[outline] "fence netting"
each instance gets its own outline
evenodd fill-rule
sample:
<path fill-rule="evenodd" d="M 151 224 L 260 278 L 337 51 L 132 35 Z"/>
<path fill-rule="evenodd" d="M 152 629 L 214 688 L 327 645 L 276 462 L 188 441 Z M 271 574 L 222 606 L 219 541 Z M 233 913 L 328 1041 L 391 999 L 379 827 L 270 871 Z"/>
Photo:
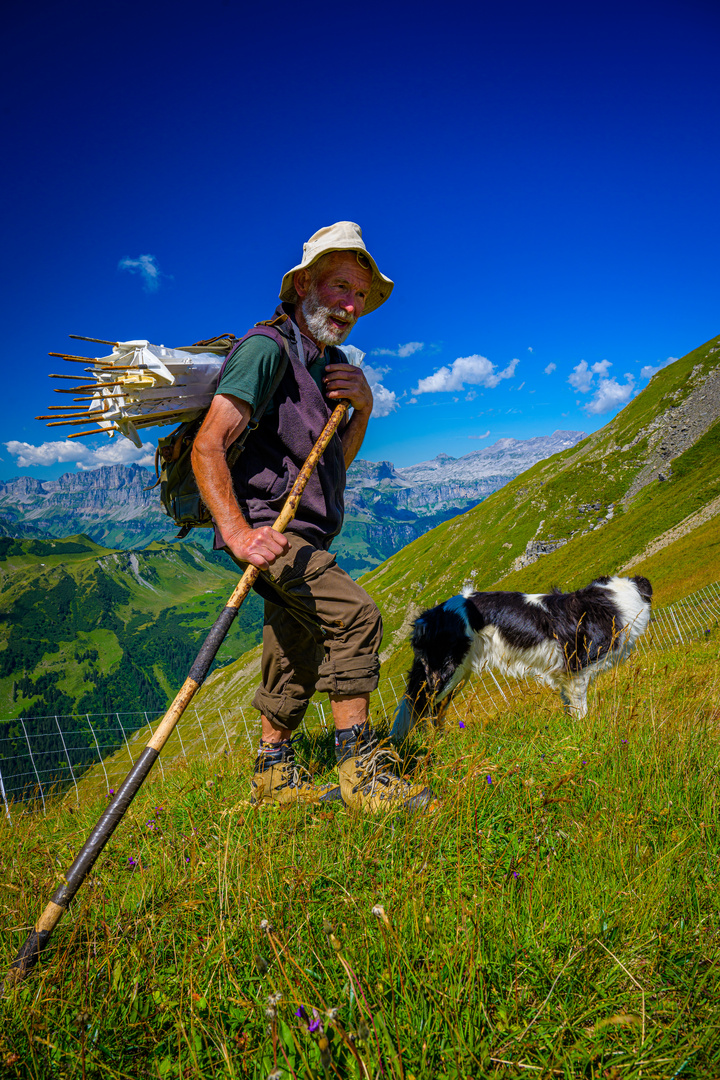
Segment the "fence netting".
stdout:
<path fill-rule="evenodd" d="M 78 782 L 93 766 L 92 783 L 106 795 L 114 791 L 138 756 L 167 705 L 159 702 L 156 710 L 25 717 L 0 721 L 0 794 L 6 815 L 12 820 L 12 813 L 44 809 L 49 799 L 59 794 L 80 797 Z M 190 705 L 163 750 L 156 769 L 164 776 L 164 764 L 180 756 L 215 755 L 229 751 L 245 741 L 252 752 L 257 744 L 260 726 L 257 712 L 249 707 L 220 708 L 210 702 L 201 709 Z M 720 623 L 720 584 L 714 583 L 667 607 L 654 612 L 649 629 L 635 647 L 645 653 L 687 643 L 712 632 Z M 499 707 L 526 692 L 527 681 L 511 679 L 498 672 L 488 671 L 473 677 L 450 707 L 451 715 L 458 703 L 466 707 L 469 699 L 477 713 L 491 716 Z M 403 677 L 383 679 L 371 698 L 371 715 L 389 726 L 405 686 Z M 319 698 L 312 701 L 304 723 L 306 730 L 329 730 L 333 725 L 328 703 Z"/>

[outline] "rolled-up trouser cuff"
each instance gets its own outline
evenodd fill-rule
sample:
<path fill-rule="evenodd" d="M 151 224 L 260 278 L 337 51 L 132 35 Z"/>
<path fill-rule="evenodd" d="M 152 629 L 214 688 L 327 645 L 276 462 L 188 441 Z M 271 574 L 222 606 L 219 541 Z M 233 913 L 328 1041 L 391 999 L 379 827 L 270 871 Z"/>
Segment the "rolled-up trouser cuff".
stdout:
<path fill-rule="evenodd" d="M 316 691 L 348 696 L 370 693 L 378 687 L 380 664 L 377 654 L 345 658 L 341 660 L 326 659 L 319 667 L 319 676 L 316 686 Z"/>
<path fill-rule="evenodd" d="M 270 723 L 274 728 L 294 730 L 299 727 L 305 715 L 308 705 L 308 700 L 299 700 L 284 694 L 274 694 L 266 690 L 263 686 L 259 686 L 254 696 L 252 704 Z"/>

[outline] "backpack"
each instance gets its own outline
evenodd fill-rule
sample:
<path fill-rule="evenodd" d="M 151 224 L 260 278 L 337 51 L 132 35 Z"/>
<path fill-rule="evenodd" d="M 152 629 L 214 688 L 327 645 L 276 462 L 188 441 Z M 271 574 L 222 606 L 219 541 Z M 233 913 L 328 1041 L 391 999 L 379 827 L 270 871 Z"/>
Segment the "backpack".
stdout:
<path fill-rule="evenodd" d="M 213 523 L 210 512 L 202 500 L 191 465 L 191 456 L 194 440 L 207 414 L 207 408 L 199 416 L 182 424 L 169 434 L 159 440 L 155 458 L 156 483 L 146 490 L 160 486 L 160 499 L 165 512 L 181 528 L 176 539 L 184 539 L 194 527 L 212 527 Z M 254 431 L 275 394 L 287 369 L 289 358 L 289 342 L 283 337 L 284 354 L 269 390 L 256 407 L 249 423 L 227 452 L 226 459 L 230 469 L 235 464 L 249 435 Z M 219 351 L 227 349 L 227 356 L 218 373 L 216 387 L 228 362 L 248 335 L 238 340 L 231 334 L 194 343 L 190 350 L 204 348 Z M 256 328 L 273 325 L 277 320 L 256 323 Z M 266 335 L 276 340 L 275 335 Z"/>

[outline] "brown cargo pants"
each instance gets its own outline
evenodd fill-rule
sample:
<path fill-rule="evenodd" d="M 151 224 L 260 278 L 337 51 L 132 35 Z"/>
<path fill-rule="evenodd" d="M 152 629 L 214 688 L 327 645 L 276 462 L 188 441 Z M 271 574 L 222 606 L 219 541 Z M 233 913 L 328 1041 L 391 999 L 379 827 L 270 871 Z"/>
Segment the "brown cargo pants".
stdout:
<path fill-rule="evenodd" d="M 377 687 L 379 672 L 378 654 L 382 638 L 382 621 L 378 608 L 368 594 L 337 565 L 334 555 L 288 532 L 289 548 L 261 576 L 265 593 L 277 595 L 278 603 L 265 599 L 262 664 L 262 682 L 253 699 L 253 704 L 277 728 L 297 729 L 303 719 L 310 699 L 315 691 L 350 697 L 369 693 Z"/>

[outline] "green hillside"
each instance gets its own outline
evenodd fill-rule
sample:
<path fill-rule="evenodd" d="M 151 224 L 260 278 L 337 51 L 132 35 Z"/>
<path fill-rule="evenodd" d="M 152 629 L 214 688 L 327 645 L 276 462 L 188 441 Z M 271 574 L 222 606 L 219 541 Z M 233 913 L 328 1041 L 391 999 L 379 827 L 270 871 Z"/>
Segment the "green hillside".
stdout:
<path fill-rule="evenodd" d="M 22 746 L 20 726 L 6 720 L 18 716 L 48 717 L 32 729 L 39 735 L 46 726 L 41 766 L 49 768 L 61 747 L 54 715 L 100 714 L 93 723 L 100 732 L 109 728 L 113 718 L 104 713 L 163 709 L 185 677 L 204 636 L 238 579 L 238 572 L 223 556 L 212 557 L 194 544 L 173 545 L 154 543 L 142 551 L 114 551 L 101 547 L 82 534 L 62 540 L 0 538 L 0 736 L 0 751 L 6 783 L 12 771 L 8 763 Z M 252 594 L 215 661 L 221 666 L 258 642 L 262 603 Z M 121 739 L 115 722 L 116 734 L 108 737 L 111 745 Z"/>
<path fill-rule="evenodd" d="M 429 532 L 361 579 L 381 608 L 385 623 L 385 673 L 400 671 L 408 662 L 407 632 L 415 613 L 452 595 L 469 582 L 477 589 L 497 588 L 532 591 L 579 587 L 598 575 L 618 573 L 656 539 L 695 514 L 699 527 L 703 513 L 720 495 L 720 339 L 714 339 L 657 373 L 643 392 L 603 428 L 570 449 L 538 463 L 469 512 Z M 683 540 L 683 551 L 693 550 L 692 570 L 672 553 L 656 555 L 653 566 L 662 569 L 658 602 L 666 602 L 720 576 L 716 549 L 693 531 Z M 523 566 L 529 541 L 565 541 L 557 550 Z"/>
<path fill-rule="evenodd" d="M 93 713 L 126 705 L 132 709 L 156 708 L 175 692 L 178 679 L 182 680 L 202 638 L 237 581 L 238 573 L 224 558 L 212 557 L 194 544 L 174 545 L 154 543 L 142 551 L 111 551 L 82 535 L 62 540 L 15 540 L 0 537 L 0 717 L 46 713 Z M 248 600 L 218 659 L 225 663 L 258 641 L 259 601 L 253 596 Z"/>

